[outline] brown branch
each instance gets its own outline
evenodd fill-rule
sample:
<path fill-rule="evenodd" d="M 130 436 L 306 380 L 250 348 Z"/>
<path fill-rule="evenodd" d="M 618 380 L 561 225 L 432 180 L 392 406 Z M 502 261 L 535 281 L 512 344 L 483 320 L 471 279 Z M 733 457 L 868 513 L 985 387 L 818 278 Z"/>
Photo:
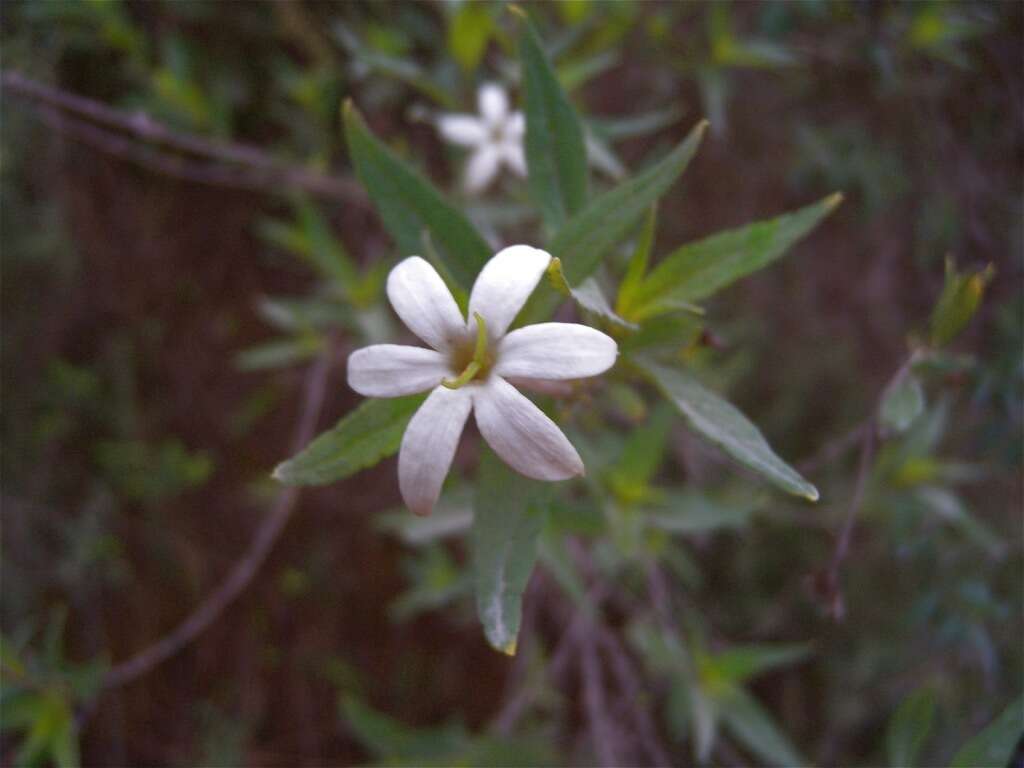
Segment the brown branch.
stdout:
<path fill-rule="evenodd" d="M 837 537 L 832 557 L 826 571 L 819 576 L 821 588 L 829 603 L 829 612 L 834 620 L 841 621 L 846 613 L 840 582 L 840 572 L 842 565 L 848 554 L 854 526 L 865 497 L 874 455 L 877 428 L 873 419 L 865 426 L 861 440 L 861 446 L 854 489 L 844 522 Z"/>
<path fill-rule="evenodd" d="M 200 183 L 275 192 L 297 189 L 323 197 L 366 206 L 368 201 L 361 187 L 351 179 L 324 175 L 279 160 L 261 149 L 241 143 L 218 141 L 169 129 L 142 112 L 131 114 L 78 95 L 34 81 L 15 71 L 8 71 L 0 77 L 4 91 L 28 100 L 48 124 L 100 150 L 128 160 L 154 171 Z M 185 159 L 181 154 L 202 158 L 203 162 Z"/>
<path fill-rule="evenodd" d="M 300 494 L 296 487 L 288 487 L 281 491 L 274 505 L 261 522 L 247 552 L 235 565 L 223 581 L 194 612 L 166 636 L 128 659 L 113 666 L 104 680 L 104 688 L 113 688 L 135 680 L 183 649 L 205 631 L 248 586 L 268 555 L 294 511 Z M 328 350 L 309 369 L 306 378 L 302 413 L 296 431 L 293 446 L 294 451 L 300 450 L 313 436 L 324 402 L 331 363 L 331 356 Z"/>

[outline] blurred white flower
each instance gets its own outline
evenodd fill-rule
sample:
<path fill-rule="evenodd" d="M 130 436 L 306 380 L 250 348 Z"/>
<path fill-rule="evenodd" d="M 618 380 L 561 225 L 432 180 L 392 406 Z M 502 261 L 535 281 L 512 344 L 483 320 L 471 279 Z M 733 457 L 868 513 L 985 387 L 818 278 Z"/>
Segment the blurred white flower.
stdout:
<path fill-rule="evenodd" d="M 527 173 L 523 144 L 525 125 L 523 112 L 510 112 L 507 93 L 499 84 L 486 83 L 478 90 L 478 102 L 479 116 L 464 114 L 441 115 L 437 121 L 439 131 L 444 138 L 451 143 L 470 148 L 471 152 L 465 168 L 464 186 L 468 192 L 478 192 L 490 185 L 503 164 L 521 177 Z"/>
<path fill-rule="evenodd" d="M 485 265 L 474 284 L 469 301 L 469 320 L 465 319 L 441 277 L 427 261 L 417 256 L 406 258 L 391 271 L 386 285 L 390 302 L 405 325 L 431 348 L 385 344 L 370 346 L 351 353 L 348 363 L 348 385 L 367 397 L 395 397 L 431 390 L 430 395 L 411 419 L 401 443 L 398 466 L 400 490 L 407 506 L 416 514 L 428 515 L 437 501 L 469 413 L 473 410 L 480 433 L 498 456 L 519 473 L 538 480 L 557 481 L 585 473 L 580 457 L 558 426 L 509 382 L 544 384 L 598 375 L 614 365 L 618 346 L 609 336 L 585 325 L 566 323 L 541 323 L 506 332 L 550 264 L 550 254 L 523 244 L 504 248 Z"/>

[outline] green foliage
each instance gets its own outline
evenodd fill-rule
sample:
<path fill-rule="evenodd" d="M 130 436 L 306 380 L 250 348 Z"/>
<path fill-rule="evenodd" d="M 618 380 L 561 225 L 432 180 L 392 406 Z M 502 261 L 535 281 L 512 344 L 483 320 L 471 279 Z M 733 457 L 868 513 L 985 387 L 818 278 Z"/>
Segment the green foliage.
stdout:
<path fill-rule="evenodd" d="M 757 428 L 733 406 L 707 389 L 689 374 L 648 357 L 638 357 L 634 362 L 686 419 L 689 426 L 705 439 L 724 450 L 731 457 L 787 492 L 815 502 L 818 497 L 818 490 L 775 454 Z"/>
<path fill-rule="evenodd" d="M 427 181 L 407 166 L 390 150 L 375 138 L 354 106 L 349 103 L 345 106 L 343 116 L 350 154 L 358 174 L 377 207 L 383 221 L 404 256 L 416 254 L 421 250 L 423 230 L 429 232 L 451 274 L 465 290 L 470 289 L 477 274 L 492 254 L 491 249 L 468 221 Z"/>
<path fill-rule="evenodd" d="M 521 615 L 521 600 L 537 556 L 539 536 L 543 528 L 547 491 L 543 484 L 523 478 L 512 471 L 489 451 L 484 451 L 478 476 L 471 544 L 477 611 L 489 643 L 496 649 L 515 656 Z"/>
<path fill-rule="evenodd" d="M 936 705 L 934 692 L 926 688 L 914 692 L 907 696 L 890 719 L 886 734 L 886 747 L 889 764 L 892 768 L 911 768 L 919 763 L 919 755 L 931 731 Z"/>
<path fill-rule="evenodd" d="M 650 413 L 647 424 L 632 431 L 626 439 L 618 460 L 608 473 L 609 483 L 617 498 L 627 503 L 646 500 L 651 494 L 650 483 L 662 462 L 673 421 L 669 405 L 663 402 Z"/>
<path fill-rule="evenodd" d="M 567 219 L 581 209 L 586 202 L 588 179 L 587 156 L 581 122 L 558 81 L 547 59 L 532 23 L 524 17 L 519 41 L 519 48 L 523 77 L 526 128 L 525 151 L 529 172 L 529 186 L 531 194 L 550 230 L 557 231 L 563 227 Z"/>
<path fill-rule="evenodd" d="M 0 730 L 20 735 L 18 746 L 13 758 L 17 765 L 32 766 L 52 764 L 61 768 L 75 768 L 80 764 L 78 728 L 75 717 L 75 707 L 81 702 L 89 701 L 98 693 L 106 666 L 101 660 L 77 665 L 65 657 L 64 643 L 66 608 L 60 607 L 51 612 L 48 624 L 36 650 L 14 642 L 6 635 L 0 637 L 0 672 L 4 681 L 0 693 L 3 716 L 0 722 Z"/>
<path fill-rule="evenodd" d="M 96 461 L 109 480 L 129 500 L 153 503 L 200 486 L 208 480 L 214 469 L 213 459 L 204 452 L 189 452 L 179 440 L 167 440 L 155 446 L 136 440 L 101 441 L 96 447 Z"/>
<path fill-rule="evenodd" d="M 476 70 L 495 30 L 495 26 L 492 11 L 493 7 L 490 3 L 463 2 L 456 9 L 448 25 L 447 44 L 452 55 L 465 72 L 472 72 Z"/>
<path fill-rule="evenodd" d="M 734 738 L 766 764 L 782 767 L 804 765 L 808 763 L 759 702 L 742 688 L 731 688 L 719 698 L 718 706 L 724 725 Z"/>
<path fill-rule="evenodd" d="M 879 410 L 880 424 L 886 429 L 894 433 L 904 433 L 924 410 L 925 404 L 924 392 L 919 378 L 908 371 L 904 371 L 892 380 L 883 394 Z"/>
<path fill-rule="evenodd" d="M 951 768 L 994 768 L 1009 764 L 1020 741 L 1024 722 L 1024 698 L 1018 698 L 1007 706 L 1005 710 L 974 737 L 961 747 L 952 760 Z"/>
<path fill-rule="evenodd" d="M 949 259 L 946 266 L 946 277 L 943 290 L 933 310 L 930 322 L 930 341 L 933 346 L 942 347 L 950 342 L 958 335 L 971 319 L 977 310 L 986 287 L 994 275 L 994 269 L 991 264 L 983 270 L 961 273 L 957 272 L 953 261 Z"/>
<path fill-rule="evenodd" d="M 627 270 L 620 284 L 616 305 L 616 309 L 620 313 L 628 312 L 628 308 L 635 303 L 635 295 L 639 288 L 647 271 L 655 239 L 657 223 L 657 205 L 653 204 L 650 209 L 647 216 L 644 220 L 632 254 L 628 263 Z"/>
<path fill-rule="evenodd" d="M 842 198 L 837 194 L 791 214 L 717 234 L 703 240 L 683 246 L 664 258 L 639 286 L 621 310 L 628 319 L 638 320 L 677 309 L 680 304 L 704 299 L 739 279 L 770 264 L 815 227 L 838 205 Z"/>
<path fill-rule="evenodd" d="M 522 765 L 551 766 L 558 764 L 549 749 L 536 739 L 529 736 L 512 740 L 485 735 L 470 734 L 459 720 L 453 720 L 436 727 L 412 728 L 371 708 L 353 695 L 343 695 L 339 701 L 340 718 L 369 752 L 383 765 L 438 766 L 467 765 L 498 768 L 509 765 Z"/>
<path fill-rule="evenodd" d="M 550 245 L 551 254 L 560 258 L 568 281 L 574 286 L 593 273 L 610 248 L 619 242 L 636 223 L 647 209 L 663 195 L 682 173 L 696 152 L 706 128 L 706 122 L 700 122 L 687 137 L 660 162 L 637 176 L 594 198 L 559 230 Z"/>
<path fill-rule="evenodd" d="M 319 485 L 334 482 L 375 464 L 398 450 L 406 426 L 425 398 L 425 394 L 397 398 L 367 400 L 343 418 L 331 429 L 319 436 L 295 456 L 277 466 L 273 474 L 278 481 L 291 485 Z"/>
<path fill-rule="evenodd" d="M 561 266 L 561 260 L 555 256 L 551 261 L 548 271 L 548 275 L 556 290 L 563 294 L 572 298 L 579 308 L 594 315 L 611 324 L 628 329 L 637 329 L 636 325 L 625 320 L 614 311 L 597 281 L 593 277 L 587 278 L 575 287 L 568 283 Z"/>

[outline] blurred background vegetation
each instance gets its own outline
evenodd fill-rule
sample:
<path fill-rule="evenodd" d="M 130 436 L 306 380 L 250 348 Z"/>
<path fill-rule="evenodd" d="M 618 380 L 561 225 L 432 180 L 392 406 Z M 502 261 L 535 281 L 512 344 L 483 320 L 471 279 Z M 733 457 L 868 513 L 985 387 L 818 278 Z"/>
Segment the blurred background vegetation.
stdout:
<path fill-rule="evenodd" d="M 641 688 L 610 695 L 611 721 L 594 726 L 581 670 L 556 658 L 579 607 L 571 556 L 545 551 L 526 595 L 522 648 L 515 661 L 490 650 L 476 625 L 462 542 L 449 536 L 467 525 L 458 480 L 433 525 L 413 527 L 401 513 L 393 460 L 338 485 L 302 493 L 295 515 L 247 590 L 191 644 L 141 675 L 111 682 L 110 669 L 173 630 L 241 559 L 278 491 L 268 472 L 290 453 L 308 363 L 325 355 L 333 363 L 320 429 L 359 402 L 343 383 L 347 351 L 398 334 L 381 283 L 398 254 L 351 171 L 338 106 L 352 96 L 378 135 L 458 198 L 460 154 L 441 143 L 432 122 L 438 112 L 473 112 L 477 85 L 491 79 L 516 87 L 513 21 L 502 4 L 460 2 L 131 2 L 7 0 L 1 7 L 3 86 L 0 190 L 2 245 L 2 753 L 3 765 L 595 764 L 611 749 L 625 763 L 730 764 L 943 765 L 1022 693 L 1022 430 L 1024 426 L 1024 187 L 1024 6 L 1016 2 L 566 3 L 530 6 L 562 83 L 585 120 L 599 188 L 650 163 L 705 115 L 713 126 L 699 156 L 659 208 L 657 248 L 783 212 L 841 189 L 845 204 L 783 262 L 715 298 L 691 356 L 823 492 L 814 508 L 779 497 L 696 443 L 680 425 L 624 388 L 602 393 L 621 414 L 619 436 L 593 445 L 572 434 L 615 514 L 595 515 L 585 502 L 558 517 L 569 541 L 545 539 L 541 550 L 579 547 L 594 568 L 623 578 L 596 627 L 608 691 L 632 678 Z M 943 291 L 947 260 L 989 282 L 976 317 L 911 386 L 895 377 Z M 488 194 L 459 204 L 496 241 L 517 243 L 535 222 L 522 182 L 506 179 Z M 851 505 L 858 513 L 837 583 L 828 567 Z M 630 510 L 653 499 L 680 512 L 639 527 Z M 885 390 L 874 449 L 856 450 Z M 1019 704 L 1002 727 L 1019 733 Z"/>

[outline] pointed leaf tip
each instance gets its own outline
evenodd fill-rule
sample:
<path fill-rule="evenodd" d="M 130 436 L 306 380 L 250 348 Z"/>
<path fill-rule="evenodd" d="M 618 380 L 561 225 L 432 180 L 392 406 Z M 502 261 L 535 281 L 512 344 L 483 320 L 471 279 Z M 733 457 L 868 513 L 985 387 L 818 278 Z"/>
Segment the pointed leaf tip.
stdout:
<path fill-rule="evenodd" d="M 843 192 L 837 191 L 828 196 L 824 200 L 824 205 L 831 210 L 837 207 L 845 200 L 845 196 Z"/>
<path fill-rule="evenodd" d="M 500 649 L 502 653 L 503 653 L 511 657 L 515 656 L 517 652 L 517 639 L 513 638 L 510 642 Z"/>

